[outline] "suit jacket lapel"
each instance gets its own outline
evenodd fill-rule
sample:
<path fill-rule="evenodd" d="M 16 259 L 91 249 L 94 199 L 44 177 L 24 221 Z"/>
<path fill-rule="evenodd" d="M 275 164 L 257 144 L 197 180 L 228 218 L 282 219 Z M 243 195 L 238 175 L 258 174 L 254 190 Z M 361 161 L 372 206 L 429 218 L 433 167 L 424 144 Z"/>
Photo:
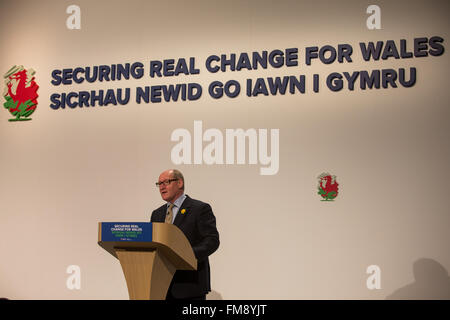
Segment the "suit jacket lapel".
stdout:
<path fill-rule="evenodd" d="M 181 223 L 185 217 L 185 215 L 189 212 L 190 202 L 190 197 L 186 195 L 186 197 L 178 211 L 178 212 L 173 223 L 175 225 L 179 227 L 181 224 Z M 182 211 L 185 210 L 185 211 L 183 214 Z"/>
<path fill-rule="evenodd" d="M 165 222 L 165 218 L 167 209 L 167 205 L 165 205 L 161 207 L 159 213 L 158 211 L 157 221 L 154 222 Z"/>

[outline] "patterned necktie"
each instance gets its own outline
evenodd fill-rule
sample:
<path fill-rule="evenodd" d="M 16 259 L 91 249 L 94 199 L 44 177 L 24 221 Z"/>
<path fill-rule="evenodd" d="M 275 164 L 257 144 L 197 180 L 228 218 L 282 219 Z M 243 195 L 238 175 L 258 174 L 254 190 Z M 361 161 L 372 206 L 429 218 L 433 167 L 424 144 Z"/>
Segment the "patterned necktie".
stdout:
<path fill-rule="evenodd" d="M 167 214 L 166 213 L 165 223 L 169 223 L 172 224 L 173 213 L 172 209 L 174 205 L 174 204 L 171 203 L 169 206 Z"/>

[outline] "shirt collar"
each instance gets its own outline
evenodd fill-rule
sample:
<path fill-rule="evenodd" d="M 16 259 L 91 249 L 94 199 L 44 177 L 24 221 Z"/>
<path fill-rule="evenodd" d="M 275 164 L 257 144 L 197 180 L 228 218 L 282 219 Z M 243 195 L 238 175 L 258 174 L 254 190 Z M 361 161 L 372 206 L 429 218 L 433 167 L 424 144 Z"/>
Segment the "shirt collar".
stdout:
<path fill-rule="evenodd" d="M 186 195 L 183 193 L 181 196 L 176 199 L 173 203 L 175 207 L 180 208 L 182 204 L 186 198 Z M 170 204 L 170 202 L 168 202 L 167 205 L 168 207 Z"/>

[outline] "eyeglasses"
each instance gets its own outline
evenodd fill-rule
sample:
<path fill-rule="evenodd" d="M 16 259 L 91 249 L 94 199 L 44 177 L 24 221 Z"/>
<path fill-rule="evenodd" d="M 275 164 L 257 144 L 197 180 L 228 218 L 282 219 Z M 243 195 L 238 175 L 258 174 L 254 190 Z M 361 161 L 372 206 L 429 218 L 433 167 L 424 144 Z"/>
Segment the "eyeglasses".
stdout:
<path fill-rule="evenodd" d="M 165 180 L 161 182 L 157 182 L 154 184 L 158 187 L 162 186 L 160 185 L 168 186 L 171 182 L 179 180 L 177 179 L 167 179 L 169 180 Z"/>

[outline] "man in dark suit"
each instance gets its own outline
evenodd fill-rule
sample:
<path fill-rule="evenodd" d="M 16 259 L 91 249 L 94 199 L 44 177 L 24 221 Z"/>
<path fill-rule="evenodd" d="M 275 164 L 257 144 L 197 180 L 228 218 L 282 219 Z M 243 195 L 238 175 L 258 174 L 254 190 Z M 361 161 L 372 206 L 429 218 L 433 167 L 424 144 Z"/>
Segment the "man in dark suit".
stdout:
<path fill-rule="evenodd" d="M 183 270 L 176 271 L 167 294 L 166 300 L 179 299 L 196 299 L 205 300 L 207 292 L 211 291 L 210 282 L 210 268 L 208 256 L 215 252 L 219 246 L 219 234 L 216 227 L 216 220 L 211 207 L 209 204 L 191 198 L 184 194 L 184 178 L 180 171 L 174 169 L 164 171 L 159 177 L 157 183 L 162 199 L 168 202 L 152 212 L 151 222 L 161 222 L 172 223 L 182 230 L 192 246 L 197 262 L 197 270 L 193 271 Z"/>

